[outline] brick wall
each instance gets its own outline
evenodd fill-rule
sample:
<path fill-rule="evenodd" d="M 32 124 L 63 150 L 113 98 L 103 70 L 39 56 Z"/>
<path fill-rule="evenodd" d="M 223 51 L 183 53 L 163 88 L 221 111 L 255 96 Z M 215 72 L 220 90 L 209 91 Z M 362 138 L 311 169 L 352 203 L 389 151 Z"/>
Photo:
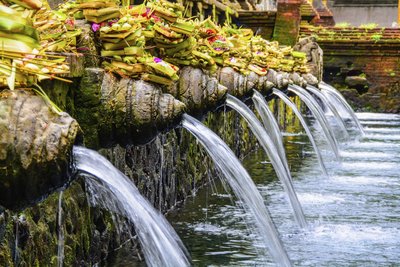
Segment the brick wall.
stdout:
<path fill-rule="evenodd" d="M 340 88 L 345 96 L 350 100 L 355 108 L 374 111 L 400 113 L 400 29 L 378 28 L 373 29 L 351 28 L 337 28 L 331 27 L 322 29 L 317 27 L 303 26 L 300 32 L 301 36 L 317 35 L 318 42 L 324 52 L 324 80 L 329 83 L 333 84 Z"/>

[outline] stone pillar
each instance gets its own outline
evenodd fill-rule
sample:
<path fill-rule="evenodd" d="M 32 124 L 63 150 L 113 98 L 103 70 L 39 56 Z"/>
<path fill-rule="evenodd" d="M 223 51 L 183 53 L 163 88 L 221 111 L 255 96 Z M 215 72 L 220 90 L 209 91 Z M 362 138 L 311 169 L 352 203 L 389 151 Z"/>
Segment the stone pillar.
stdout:
<path fill-rule="evenodd" d="M 318 10 L 326 8 L 325 7 L 325 6 L 322 0 L 313 0 L 312 3 L 313 7 Z"/>
<path fill-rule="evenodd" d="M 300 26 L 301 17 L 300 10 L 301 0 L 278 0 L 278 4 L 273 39 L 279 41 L 280 44 L 292 46 L 296 43 L 298 38 Z"/>
<path fill-rule="evenodd" d="M 315 17 L 312 22 L 314 25 L 329 26 L 334 26 L 335 24 L 334 17 L 333 19 L 333 14 L 329 9 L 327 5 L 326 1 L 318 0 L 312 0 L 312 4 L 314 8 L 318 13 L 319 16 Z"/>

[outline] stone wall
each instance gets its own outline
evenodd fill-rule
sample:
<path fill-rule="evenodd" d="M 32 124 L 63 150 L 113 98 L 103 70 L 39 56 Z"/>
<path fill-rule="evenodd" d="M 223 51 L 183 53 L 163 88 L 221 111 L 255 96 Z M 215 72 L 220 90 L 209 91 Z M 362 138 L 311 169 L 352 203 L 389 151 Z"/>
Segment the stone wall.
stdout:
<path fill-rule="evenodd" d="M 355 108 L 359 110 L 398 113 L 400 112 L 400 92 L 399 88 L 400 82 L 399 78 L 400 60 L 399 56 L 381 55 L 375 55 L 367 54 L 363 56 L 340 56 L 327 54 L 324 59 L 325 61 L 325 81 L 338 87 Z"/>
<path fill-rule="evenodd" d="M 382 27 L 391 27 L 393 23 L 396 23 L 397 19 L 397 7 L 390 6 L 386 7 L 377 7 L 363 6 L 353 7 L 333 6 L 331 9 L 334 15 L 335 23 L 341 23 L 345 22 L 349 23 L 354 26 L 359 26 L 363 24 L 374 23 L 378 24 Z"/>
<path fill-rule="evenodd" d="M 44 201 L 31 208 L 15 213 L 7 211 L 0 215 L 0 266 L 53 266 L 57 264 L 57 244 L 59 231 L 63 229 L 65 236 L 65 266 L 91 266 L 102 261 L 123 243 L 132 247 L 132 253 L 139 253 L 137 249 L 138 243 L 119 226 L 114 221 L 121 219 L 107 211 L 89 205 L 85 180 L 81 176 L 70 185 L 63 193 L 62 202 L 63 216 L 62 225 L 57 224 L 59 192 L 54 193 Z M 134 181 L 143 195 L 147 197 L 156 208 L 164 212 L 177 207 L 189 196 L 193 195 L 199 187 L 203 186 L 216 177 L 213 164 L 202 147 L 189 132 L 181 128 L 176 128 L 166 133 L 160 134 L 148 144 L 135 146 L 131 145 L 123 147 L 119 145 L 109 148 L 100 150 L 112 163 Z M 203 116 L 203 123 L 217 133 L 230 147 L 241 158 L 258 146 L 245 121 L 234 111 L 223 112 L 226 108 L 222 107 L 217 111 Z M 274 110 L 282 127 L 290 126 L 297 122 L 290 111 L 279 101 L 272 100 L 270 105 Z"/>
<path fill-rule="evenodd" d="M 400 113 L 400 93 L 399 89 L 400 77 L 400 29 L 380 28 L 347 28 L 327 27 L 323 29 L 307 25 L 302 25 L 300 32 L 301 37 L 310 36 L 314 36 L 324 52 L 324 81 L 333 85 L 342 91 L 345 96 L 357 110 Z"/>

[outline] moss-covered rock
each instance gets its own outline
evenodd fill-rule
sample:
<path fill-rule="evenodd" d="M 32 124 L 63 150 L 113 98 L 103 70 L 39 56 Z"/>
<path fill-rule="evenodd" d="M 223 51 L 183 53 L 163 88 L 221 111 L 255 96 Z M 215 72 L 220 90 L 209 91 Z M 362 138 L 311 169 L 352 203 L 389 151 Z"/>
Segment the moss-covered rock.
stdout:
<path fill-rule="evenodd" d="M 57 113 L 42 97 L 34 95 L 31 90 L 4 90 L 0 94 L 0 206 L 10 209 L 17 209 L 22 208 L 41 199 L 57 188 L 67 183 L 69 178 L 68 169 L 71 149 L 80 130 L 77 122 L 66 113 Z"/>

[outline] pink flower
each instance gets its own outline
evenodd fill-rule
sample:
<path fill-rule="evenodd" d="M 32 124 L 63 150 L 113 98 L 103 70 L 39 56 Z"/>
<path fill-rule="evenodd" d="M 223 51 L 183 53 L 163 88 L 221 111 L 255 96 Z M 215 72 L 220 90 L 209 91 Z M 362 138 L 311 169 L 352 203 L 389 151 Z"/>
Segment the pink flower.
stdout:
<path fill-rule="evenodd" d="M 115 20 L 110 20 L 108 23 L 109 26 L 111 26 L 115 23 L 119 21 L 119 19 L 113 19 Z M 103 21 L 103 23 L 104 23 L 104 22 Z"/>
<path fill-rule="evenodd" d="M 162 59 L 156 57 L 153 59 L 155 63 L 159 63 L 162 62 Z"/>
<path fill-rule="evenodd" d="M 66 24 L 73 27 L 75 24 L 75 20 L 73 18 L 69 18 L 65 20 L 65 24 Z"/>
<path fill-rule="evenodd" d="M 93 31 L 94 32 L 98 31 L 100 28 L 101 27 L 100 24 L 94 23 L 93 23 L 91 27 Z"/>

